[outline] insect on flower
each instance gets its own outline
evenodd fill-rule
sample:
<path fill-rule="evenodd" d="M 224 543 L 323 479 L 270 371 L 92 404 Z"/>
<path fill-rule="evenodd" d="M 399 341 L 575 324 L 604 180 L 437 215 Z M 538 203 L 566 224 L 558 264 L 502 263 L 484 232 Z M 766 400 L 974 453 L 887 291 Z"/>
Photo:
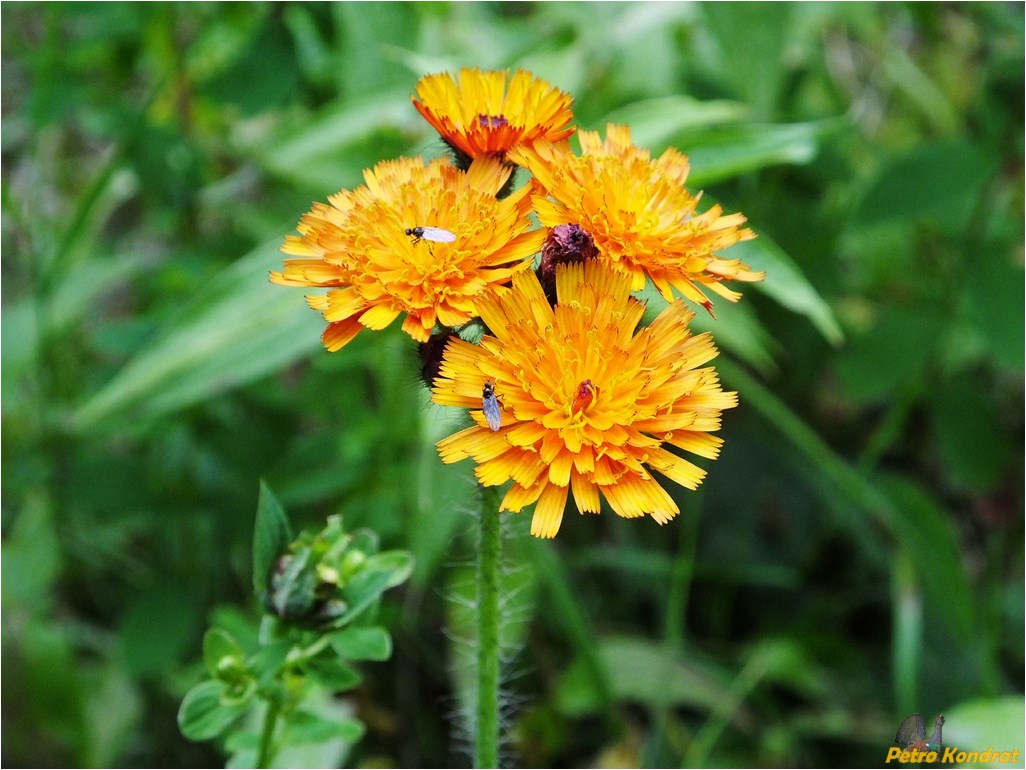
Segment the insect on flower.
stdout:
<path fill-rule="evenodd" d="M 482 406 L 489 428 L 494 432 L 499 430 L 501 426 L 501 415 L 498 400 L 495 394 L 492 382 L 485 382 L 482 389 Z"/>
<path fill-rule="evenodd" d="M 413 238 L 414 245 L 422 240 L 433 242 L 454 242 L 456 239 L 456 235 L 450 231 L 442 228 L 430 226 L 418 226 L 405 229 L 405 234 Z"/>

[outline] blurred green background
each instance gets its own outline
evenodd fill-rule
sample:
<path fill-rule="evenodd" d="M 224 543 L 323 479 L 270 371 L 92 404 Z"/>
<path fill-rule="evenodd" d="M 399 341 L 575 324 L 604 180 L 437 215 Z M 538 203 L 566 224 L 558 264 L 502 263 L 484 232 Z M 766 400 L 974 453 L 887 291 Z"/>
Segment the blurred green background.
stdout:
<path fill-rule="evenodd" d="M 1024 750 L 1023 371 L 1023 6 L 1019 4 L 712 4 L 614 3 L 2 4 L 3 764 L 11 766 L 211 766 L 224 762 L 219 746 L 184 741 L 174 719 L 182 694 L 201 677 L 200 636 L 212 619 L 255 623 L 248 562 L 259 479 L 267 479 L 298 525 L 319 528 L 331 512 L 381 533 L 383 547 L 410 549 L 418 561 L 412 581 L 388 594 L 378 617 L 396 639 L 393 660 L 364 666 L 365 683 L 347 703 L 369 728 L 356 747 L 328 746 L 295 762 L 382 766 L 466 766 L 466 726 L 458 716 L 467 691 L 465 612 L 473 550 L 471 463 L 442 467 L 433 447 L 461 418 L 429 405 L 412 343 L 395 328 L 362 335 L 337 355 L 320 348 L 321 321 L 296 290 L 267 285 L 280 243 L 312 201 L 361 182 L 361 169 L 403 153 L 439 157 L 445 149 L 408 103 L 420 75 L 465 66 L 526 68 L 575 96 L 578 125 L 595 130 L 616 119 L 656 154 L 672 144 L 692 157 L 690 188 L 747 215 L 761 239 L 729 250 L 769 273 L 735 308 L 717 303 L 718 367 L 742 405 L 724 415 L 725 448 L 700 492 L 677 494 L 684 514 L 669 525 L 569 514 L 553 544 L 527 538 L 528 516 L 509 517 L 507 749 L 510 763 L 534 766 L 879 766 L 904 715 L 946 713 L 945 744 Z"/>

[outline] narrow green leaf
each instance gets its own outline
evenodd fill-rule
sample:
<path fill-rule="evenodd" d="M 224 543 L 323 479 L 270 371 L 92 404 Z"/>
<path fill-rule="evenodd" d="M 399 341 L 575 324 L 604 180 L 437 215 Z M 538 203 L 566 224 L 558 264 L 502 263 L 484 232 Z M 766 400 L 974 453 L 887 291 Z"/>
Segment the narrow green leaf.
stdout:
<path fill-rule="evenodd" d="M 696 134 L 682 134 L 676 138 L 676 145 L 690 157 L 691 169 L 687 182 L 688 189 L 696 189 L 772 166 L 786 164 L 804 165 L 814 158 L 823 139 L 847 125 L 841 118 L 815 122 L 781 125 L 752 125 L 734 126 Z"/>
<path fill-rule="evenodd" d="M 385 126 L 414 126 L 417 116 L 410 106 L 408 89 L 370 92 L 366 98 L 351 100 L 321 109 L 315 117 L 305 119 L 302 125 L 284 127 L 279 137 L 254 148 L 257 162 L 277 176 L 293 181 L 304 189 L 320 188 L 334 192 L 353 175 L 351 159 L 347 158 L 346 148 L 366 139 Z"/>
<path fill-rule="evenodd" d="M 219 681 L 206 681 L 195 686 L 185 696 L 178 713 L 178 723 L 183 736 L 194 741 L 207 740 L 218 736 L 237 718 L 246 710 L 247 706 L 235 704 L 225 705 L 222 701 L 222 697 L 227 691 L 226 685 Z"/>
<path fill-rule="evenodd" d="M 630 126 L 632 140 L 637 146 L 647 148 L 655 154 L 660 153 L 685 131 L 738 122 L 748 114 L 748 108 L 742 103 L 722 100 L 704 101 L 681 95 L 671 96 L 637 101 L 616 109 L 594 125 L 604 136 L 607 123 L 613 123 Z"/>
<path fill-rule="evenodd" d="M 285 511 L 269 487 L 261 480 L 253 544 L 253 585 L 255 594 L 259 597 L 266 593 L 268 577 L 278 557 L 285 552 L 292 539 L 290 527 Z"/>
<path fill-rule="evenodd" d="M 302 291 L 269 284 L 268 271 L 281 265 L 278 237 L 237 261 L 212 280 L 161 337 L 148 345 L 111 380 L 72 414 L 71 428 L 78 431 L 93 430 L 128 417 L 147 418 L 179 409 L 277 371 L 318 348 L 324 321 L 302 300 Z"/>
<path fill-rule="evenodd" d="M 392 650 L 391 637 L 385 629 L 377 627 L 348 628 L 331 636 L 331 645 L 341 658 L 354 661 L 365 660 L 383 661 L 391 657 Z"/>
<path fill-rule="evenodd" d="M 840 345 L 845 337 L 830 306 L 811 284 L 790 256 L 766 235 L 760 234 L 756 239 L 736 244 L 723 254 L 729 258 L 737 258 L 751 265 L 756 270 L 763 270 L 766 274 L 764 281 L 743 286 L 742 290 L 751 288 L 767 295 L 784 307 L 807 318 L 832 345 Z"/>
<path fill-rule="evenodd" d="M 906 479 L 896 476 L 884 477 L 881 487 L 894 505 L 888 513 L 888 523 L 894 535 L 908 552 L 921 579 L 925 593 L 931 600 L 931 607 L 938 617 L 964 640 L 971 639 L 975 623 L 974 608 L 976 604 L 971 586 L 962 564 L 958 541 L 946 512 L 923 490 Z"/>
<path fill-rule="evenodd" d="M 17 517 L 4 538 L 2 549 L 2 596 L 5 609 L 33 616 L 46 617 L 53 603 L 54 587 L 61 570 L 62 552 L 56 529 L 51 498 L 34 490 L 23 500 Z"/>

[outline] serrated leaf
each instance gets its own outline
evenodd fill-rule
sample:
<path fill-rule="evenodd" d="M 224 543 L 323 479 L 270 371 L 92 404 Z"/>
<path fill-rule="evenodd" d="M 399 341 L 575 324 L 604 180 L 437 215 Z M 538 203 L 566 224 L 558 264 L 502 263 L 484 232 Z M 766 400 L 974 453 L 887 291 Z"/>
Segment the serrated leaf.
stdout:
<path fill-rule="evenodd" d="M 223 697 L 228 689 L 224 683 L 219 681 L 206 681 L 195 686 L 186 694 L 178 713 L 179 728 L 185 737 L 193 741 L 207 740 L 218 736 L 234 722 L 249 707 L 245 705 L 223 703 Z"/>
<path fill-rule="evenodd" d="M 267 581 L 276 561 L 286 550 L 292 539 L 291 529 L 285 511 L 267 484 L 261 480 L 253 543 L 253 587 L 256 596 L 261 597 L 267 589 Z"/>
<path fill-rule="evenodd" d="M 386 660 L 391 656 L 392 650 L 391 637 L 385 629 L 378 627 L 349 628 L 332 635 L 330 645 L 343 659 L 355 661 L 364 660 L 382 661 Z"/>
<path fill-rule="evenodd" d="M 317 349 L 324 321 L 304 303 L 301 292 L 268 283 L 268 271 L 281 265 L 280 238 L 274 238 L 227 268 L 199 291 L 196 298 L 160 337 L 144 347 L 119 373 L 73 413 L 69 427 L 81 433 L 132 417 L 144 419 L 182 408 L 277 371 Z"/>

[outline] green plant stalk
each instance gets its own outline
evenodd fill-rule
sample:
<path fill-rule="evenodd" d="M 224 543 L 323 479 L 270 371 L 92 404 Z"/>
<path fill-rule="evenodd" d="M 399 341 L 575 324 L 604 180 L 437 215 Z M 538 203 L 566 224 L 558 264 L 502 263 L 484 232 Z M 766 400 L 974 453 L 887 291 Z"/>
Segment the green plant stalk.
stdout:
<path fill-rule="evenodd" d="M 733 718 L 739 708 L 767 674 L 770 663 L 766 656 L 755 654 L 746 664 L 731 684 L 728 690 L 727 695 L 713 711 L 697 733 L 686 753 L 684 767 L 704 767 L 708 765 L 708 760 L 711 753 L 729 721 Z"/>
<path fill-rule="evenodd" d="M 917 686 L 923 640 L 923 604 L 921 592 L 914 566 L 907 552 L 903 549 L 896 549 L 892 576 L 893 673 L 898 710 L 902 713 L 911 713 L 916 710 L 918 701 Z"/>
<path fill-rule="evenodd" d="M 500 619 L 499 583 L 502 555 L 501 526 L 498 510 L 501 498 L 499 487 L 481 487 L 480 534 L 477 568 L 477 677 L 475 715 L 475 742 L 474 759 L 476 768 L 498 768 L 499 732 Z"/>
<path fill-rule="evenodd" d="M 270 768 L 277 753 L 277 746 L 273 743 L 273 738 L 281 706 L 275 698 L 269 698 L 262 726 L 256 768 Z"/>

